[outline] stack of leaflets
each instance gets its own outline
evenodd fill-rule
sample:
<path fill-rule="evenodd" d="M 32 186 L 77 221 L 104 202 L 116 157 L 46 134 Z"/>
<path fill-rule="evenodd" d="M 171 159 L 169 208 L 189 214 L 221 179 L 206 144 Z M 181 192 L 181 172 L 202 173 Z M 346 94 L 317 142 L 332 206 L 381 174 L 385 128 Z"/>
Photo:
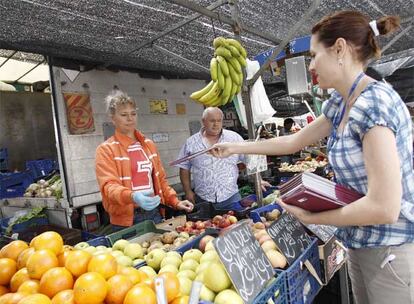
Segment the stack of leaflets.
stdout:
<path fill-rule="evenodd" d="M 360 193 L 335 183 L 329 180 L 312 173 L 306 172 L 297 175 L 287 182 L 280 186 L 281 200 L 288 204 L 294 205 L 313 212 L 317 212 L 339 208 L 357 200 L 363 196 Z"/>

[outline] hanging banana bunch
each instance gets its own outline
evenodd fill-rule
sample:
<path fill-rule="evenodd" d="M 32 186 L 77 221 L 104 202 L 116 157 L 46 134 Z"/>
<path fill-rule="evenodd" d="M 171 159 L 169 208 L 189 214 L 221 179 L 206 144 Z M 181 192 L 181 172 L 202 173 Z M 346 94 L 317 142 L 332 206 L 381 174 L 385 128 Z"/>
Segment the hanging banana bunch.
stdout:
<path fill-rule="evenodd" d="M 214 56 L 210 62 L 210 66 L 211 82 L 202 89 L 191 94 L 190 98 L 207 106 L 221 106 L 226 104 L 232 100 L 235 94 L 240 92 L 243 81 L 243 75 L 242 68 L 246 66 L 247 53 L 243 46 L 236 39 L 227 39 L 223 37 L 218 37 L 213 40 L 213 45 L 215 49 Z"/>

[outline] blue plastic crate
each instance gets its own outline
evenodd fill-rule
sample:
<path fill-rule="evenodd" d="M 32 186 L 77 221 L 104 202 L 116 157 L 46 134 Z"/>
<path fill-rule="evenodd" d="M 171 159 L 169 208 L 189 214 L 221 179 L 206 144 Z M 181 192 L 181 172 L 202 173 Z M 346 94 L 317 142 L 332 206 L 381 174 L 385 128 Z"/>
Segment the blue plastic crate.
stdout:
<path fill-rule="evenodd" d="M 0 198 L 9 198 L 22 196 L 29 185 L 33 182 L 33 178 L 28 170 L 23 172 L 13 173 L 0 174 Z"/>
<path fill-rule="evenodd" d="M 309 260 L 319 277 L 321 277 L 321 272 L 318 249 L 318 240 L 314 237 L 311 244 L 292 265 L 287 268 L 286 273 L 286 278 L 288 299 L 288 303 L 297 304 L 303 304 L 312 303 L 314 299 L 321 287 L 317 280 L 313 277 L 304 264 L 305 260 Z"/>
<path fill-rule="evenodd" d="M 249 216 L 255 223 L 257 222 L 261 222 L 261 217 L 264 213 L 269 212 L 275 209 L 278 209 L 281 213 L 283 209 L 281 206 L 275 203 L 274 203 L 272 204 L 271 204 L 257 208 L 251 211 Z"/>
<path fill-rule="evenodd" d="M 110 241 L 104 236 L 99 236 L 99 237 L 92 239 L 86 240 L 86 242 L 91 246 L 100 246 L 111 247 Z"/>
<path fill-rule="evenodd" d="M 46 225 L 49 223 L 47 217 L 35 217 L 27 221 L 17 224 L 13 225 L 12 229 L 12 233 L 18 233 L 23 231 L 30 227 L 37 226 Z M 0 225 L 2 233 L 5 233 L 7 229 L 11 217 L 7 217 L 9 218 L 0 219 Z"/>
<path fill-rule="evenodd" d="M 43 160 L 36 160 L 26 161 L 26 168 L 31 171 L 31 173 L 34 179 L 39 179 L 48 175 L 49 175 L 52 171 L 57 169 L 57 163 L 55 160 L 49 159 L 45 159 Z"/>

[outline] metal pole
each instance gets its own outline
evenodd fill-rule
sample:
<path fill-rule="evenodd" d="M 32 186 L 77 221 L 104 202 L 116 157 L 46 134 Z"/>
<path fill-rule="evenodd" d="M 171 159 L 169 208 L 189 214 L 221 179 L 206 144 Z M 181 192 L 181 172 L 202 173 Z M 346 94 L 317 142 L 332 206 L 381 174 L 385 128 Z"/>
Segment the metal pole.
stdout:
<path fill-rule="evenodd" d="M 250 95 L 251 87 L 247 85 L 246 76 L 246 72 L 243 68 L 243 76 L 242 99 L 245 106 L 246 111 L 246 115 L 248 130 L 249 139 L 255 140 L 256 136 L 255 137 L 254 123 Z M 240 23 L 239 10 L 237 4 L 237 0 L 230 0 L 229 3 L 232 17 L 233 21 L 232 27 L 235 34 L 235 38 L 240 41 L 240 32 L 242 31 L 242 27 Z M 257 202 L 259 206 L 263 206 L 263 195 L 261 187 L 261 178 L 260 173 L 254 173 L 254 179 L 255 191 L 257 198 Z"/>
<path fill-rule="evenodd" d="M 197 67 L 208 73 L 211 71 L 207 68 L 195 62 L 181 56 L 177 54 L 162 47 L 155 45 L 152 47 L 164 53 L 180 60 L 187 63 Z"/>
<path fill-rule="evenodd" d="M 197 12 L 210 18 L 213 18 L 221 22 L 232 26 L 235 22 L 230 18 L 225 15 L 216 12 L 212 12 L 204 7 L 197 4 L 193 2 L 186 0 L 167 0 L 167 1 Z M 245 26 L 241 26 L 246 32 L 250 33 L 277 44 L 281 42 L 281 40 L 274 36 L 269 33 L 266 33 L 265 31 Z"/>
<path fill-rule="evenodd" d="M 249 85 L 253 85 L 256 81 L 263 73 L 265 69 L 269 66 L 271 61 L 273 61 L 276 57 L 294 37 L 297 31 L 307 20 L 316 10 L 319 5 L 321 1 L 322 0 L 314 0 L 313 4 L 311 6 L 298 23 L 297 23 L 292 27 L 287 36 L 283 40 L 276 48 L 266 61 L 256 73 L 249 81 Z"/>
<path fill-rule="evenodd" d="M 146 46 L 151 44 L 157 40 L 176 30 L 193 21 L 201 17 L 202 15 L 198 13 L 195 13 L 174 25 L 173 25 L 162 32 L 147 40 L 139 44 L 137 47 L 123 55 L 123 56 L 127 56 L 140 49 Z M 213 10 L 227 3 L 228 0 L 219 0 L 205 8 L 208 10 Z M 104 65 L 105 68 L 110 66 L 115 62 L 110 62 Z"/>

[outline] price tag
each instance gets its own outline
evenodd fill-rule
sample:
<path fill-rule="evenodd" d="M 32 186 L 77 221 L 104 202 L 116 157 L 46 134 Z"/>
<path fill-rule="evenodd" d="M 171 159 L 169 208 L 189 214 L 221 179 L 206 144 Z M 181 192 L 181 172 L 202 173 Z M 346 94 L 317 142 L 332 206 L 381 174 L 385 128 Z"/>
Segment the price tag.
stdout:
<path fill-rule="evenodd" d="M 164 279 L 162 278 L 155 278 L 154 281 L 156 294 L 157 300 L 157 304 L 168 304 L 167 300 L 166 293 L 164 285 Z"/>
<path fill-rule="evenodd" d="M 267 228 L 267 232 L 287 259 L 290 266 L 311 243 L 311 239 L 306 233 L 303 227 L 298 220 L 289 213 L 285 212 L 280 216 L 278 220 L 274 222 Z"/>
<path fill-rule="evenodd" d="M 241 221 L 225 232 L 213 241 L 214 246 L 221 260 L 224 265 L 229 276 L 238 293 L 246 304 L 252 303 L 257 295 L 261 292 L 266 283 L 274 276 L 274 270 L 261 247 L 249 228 L 247 221 Z"/>
<path fill-rule="evenodd" d="M 337 229 L 336 227 L 327 225 L 321 225 L 309 224 L 304 225 L 317 237 L 323 242 L 325 243 L 329 241 L 334 235 L 334 234 Z"/>

